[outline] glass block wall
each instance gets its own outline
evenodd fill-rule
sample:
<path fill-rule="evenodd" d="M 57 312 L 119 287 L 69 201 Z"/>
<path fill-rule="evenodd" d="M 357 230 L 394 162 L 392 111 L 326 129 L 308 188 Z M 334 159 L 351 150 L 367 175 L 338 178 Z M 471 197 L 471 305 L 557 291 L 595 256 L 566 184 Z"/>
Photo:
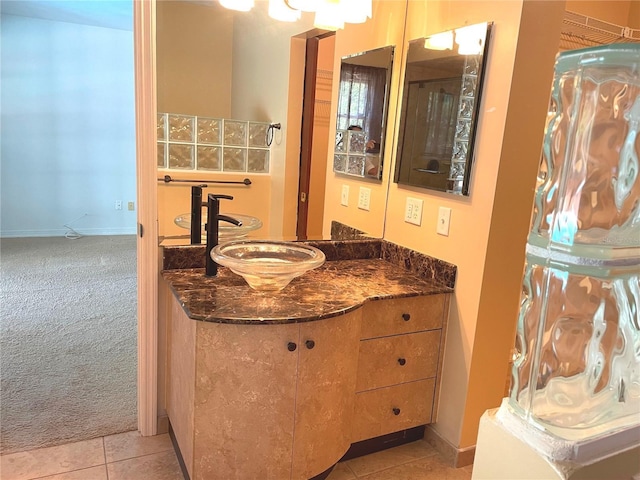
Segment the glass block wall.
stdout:
<path fill-rule="evenodd" d="M 262 173 L 269 173 L 270 159 L 270 151 L 267 141 L 268 123 L 195 116 L 159 112 L 157 120 L 157 167 L 165 169 L 209 171 L 237 173 L 241 172 Z"/>

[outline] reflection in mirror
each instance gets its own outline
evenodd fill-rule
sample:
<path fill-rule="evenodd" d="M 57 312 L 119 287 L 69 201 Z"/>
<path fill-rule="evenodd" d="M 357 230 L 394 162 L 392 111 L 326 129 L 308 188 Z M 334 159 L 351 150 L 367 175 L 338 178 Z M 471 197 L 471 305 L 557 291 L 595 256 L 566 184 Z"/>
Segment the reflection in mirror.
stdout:
<path fill-rule="evenodd" d="M 385 129 L 389 95 L 389 85 L 391 76 L 394 46 L 386 47 L 343 58 L 341 64 L 336 130 L 336 140 L 334 154 L 333 172 L 381 180 Z"/>
<path fill-rule="evenodd" d="M 483 74 L 491 24 L 483 23 L 453 30 L 410 42 L 406 63 L 395 177 L 397 183 L 433 189 L 460 195 L 468 195 L 470 174 L 473 157 L 473 145 L 479 109 Z"/>

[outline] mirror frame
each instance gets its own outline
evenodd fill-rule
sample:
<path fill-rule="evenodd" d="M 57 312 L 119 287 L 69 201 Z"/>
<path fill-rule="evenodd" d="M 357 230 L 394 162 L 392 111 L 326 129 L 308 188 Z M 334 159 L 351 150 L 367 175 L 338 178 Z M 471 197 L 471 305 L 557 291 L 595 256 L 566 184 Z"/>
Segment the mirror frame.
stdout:
<path fill-rule="evenodd" d="M 398 184 L 424 188 L 451 194 L 468 196 L 470 192 L 470 180 L 472 167 L 474 163 L 474 147 L 486 70 L 490 40 L 493 22 L 485 22 L 466 26 L 409 41 L 407 45 L 407 51 L 404 69 L 404 78 L 401 95 L 400 118 L 398 132 L 398 141 L 396 153 L 396 162 L 393 182 Z M 423 63 L 429 61 L 411 62 L 410 53 L 412 45 L 423 45 L 428 41 L 451 33 L 451 41 L 453 46 L 453 33 L 462 28 L 473 27 L 486 26 L 486 33 L 484 37 L 477 67 L 477 74 L 473 94 L 464 97 L 475 99 L 469 113 L 469 128 L 467 137 L 456 138 L 460 123 L 461 103 L 459 99 L 455 128 L 451 139 L 451 163 L 448 172 L 437 172 L 425 169 L 423 171 L 430 174 L 447 173 L 446 188 L 439 188 L 415 181 L 402 179 L 404 138 L 406 134 L 409 92 L 409 81 L 407 73 L 411 63 Z M 474 76 L 463 71 L 460 76 L 461 94 L 465 87 L 464 78 Z M 452 78 L 443 76 L 424 80 L 423 83 L 439 80 L 448 80 Z M 413 164 L 410 158 L 404 160 L 411 162 L 408 167 L 413 169 Z M 464 58 L 465 54 L 458 54 Z M 463 98 L 462 93 L 459 98 Z"/>
<path fill-rule="evenodd" d="M 368 174 L 366 168 L 366 152 L 363 174 L 352 173 L 348 171 L 349 153 L 347 148 L 343 151 L 337 151 L 336 147 L 339 143 L 344 142 L 350 146 L 352 136 L 359 141 L 361 136 L 362 143 L 367 142 L 363 132 L 338 129 L 338 118 L 336 118 L 335 140 L 334 144 L 333 161 L 333 172 L 340 175 L 347 175 L 351 177 L 371 179 L 381 181 L 384 162 L 384 149 L 386 142 L 386 130 L 388 125 L 389 105 L 390 101 L 391 81 L 394 65 L 395 49 L 395 45 L 390 45 L 345 56 L 341 58 L 341 68 L 340 77 L 342 74 L 342 68 L 344 64 L 350 64 L 346 60 L 364 56 L 364 55 L 381 52 L 388 51 L 389 55 L 389 61 L 386 70 L 386 75 L 384 89 L 384 96 L 382 104 L 383 109 L 382 113 L 381 132 L 379 146 L 379 154 L 380 156 L 377 173 L 373 175 Z M 339 116 L 341 81 L 338 86 L 338 97 L 336 115 Z M 343 156 L 345 162 L 344 169 L 336 168 L 339 162 L 338 156 Z"/>

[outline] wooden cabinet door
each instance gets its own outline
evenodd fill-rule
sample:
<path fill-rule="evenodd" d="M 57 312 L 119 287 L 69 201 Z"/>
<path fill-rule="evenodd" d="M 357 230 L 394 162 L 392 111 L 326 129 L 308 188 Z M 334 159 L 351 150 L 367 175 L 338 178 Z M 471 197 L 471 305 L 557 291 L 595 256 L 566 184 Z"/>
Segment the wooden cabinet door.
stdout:
<path fill-rule="evenodd" d="M 349 448 L 351 441 L 351 427 L 357 368 L 361 315 L 362 308 L 344 315 L 319 321 L 300 324 L 299 358 L 292 469 L 291 480 L 307 480 L 324 471 L 337 462 Z"/>
<path fill-rule="evenodd" d="M 250 479 L 281 480 L 290 478 L 296 389 L 296 376 L 300 346 L 293 351 L 288 350 L 288 342 L 298 343 L 300 324 L 268 325 L 239 325 L 198 322 L 195 381 L 195 405 L 194 480 L 245 480 Z"/>

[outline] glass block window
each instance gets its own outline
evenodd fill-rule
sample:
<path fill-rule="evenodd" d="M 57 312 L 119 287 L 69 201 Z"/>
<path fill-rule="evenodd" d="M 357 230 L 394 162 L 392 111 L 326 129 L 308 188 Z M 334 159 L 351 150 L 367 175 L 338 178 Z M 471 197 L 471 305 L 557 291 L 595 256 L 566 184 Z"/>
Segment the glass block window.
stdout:
<path fill-rule="evenodd" d="M 270 165 L 270 149 L 266 142 L 269 123 L 165 113 L 159 113 L 157 119 L 157 168 L 185 170 L 215 171 L 222 172 L 269 173 Z"/>

